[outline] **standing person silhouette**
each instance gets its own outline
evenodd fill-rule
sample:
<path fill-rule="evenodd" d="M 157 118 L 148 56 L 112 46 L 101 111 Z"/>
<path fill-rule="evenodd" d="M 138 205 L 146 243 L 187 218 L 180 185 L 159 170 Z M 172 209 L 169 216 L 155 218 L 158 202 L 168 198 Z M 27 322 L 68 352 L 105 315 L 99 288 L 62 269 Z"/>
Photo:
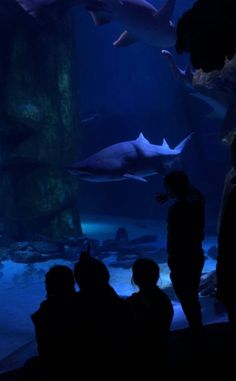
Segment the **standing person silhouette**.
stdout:
<path fill-rule="evenodd" d="M 159 203 L 163 203 L 170 199 L 175 199 L 174 203 L 169 207 L 167 221 L 167 241 L 168 263 L 170 271 L 170 276 L 176 295 L 180 302 L 190 327 L 194 332 L 198 332 L 202 327 L 202 318 L 198 292 L 201 274 L 204 263 L 204 256 L 202 246 L 202 242 L 204 238 L 205 216 L 205 202 L 203 194 L 189 182 L 189 178 L 185 172 L 179 170 L 172 171 L 164 177 L 164 185 L 167 193 L 156 194 L 156 199 Z"/>
<path fill-rule="evenodd" d="M 236 232 L 235 228 L 236 210 L 236 136 L 234 136 L 231 145 L 231 160 L 232 166 L 228 173 L 226 174 L 224 188 L 222 198 L 222 204 L 219 217 L 218 230 L 218 253 L 216 270 L 217 278 L 217 296 L 222 303 L 224 304 L 227 311 L 229 322 L 236 332 L 236 302 L 235 295 L 236 289 L 235 284 L 236 254 Z"/>

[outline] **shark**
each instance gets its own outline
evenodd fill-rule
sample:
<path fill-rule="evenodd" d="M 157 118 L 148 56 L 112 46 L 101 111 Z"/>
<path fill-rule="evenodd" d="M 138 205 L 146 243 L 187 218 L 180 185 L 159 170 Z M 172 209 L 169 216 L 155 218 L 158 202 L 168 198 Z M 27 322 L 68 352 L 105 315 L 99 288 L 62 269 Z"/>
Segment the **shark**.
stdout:
<path fill-rule="evenodd" d="M 125 47 L 131 45 L 140 39 L 150 45 L 166 48 L 175 46 L 176 40 L 176 30 L 171 18 L 174 11 L 176 0 L 166 0 L 165 4 L 158 10 L 156 7 L 146 0 L 16 0 L 23 9 L 35 17 L 49 13 L 55 13 L 62 14 L 74 5 L 79 5 L 89 11 L 95 24 L 99 26 L 115 21 L 121 24 L 125 29 L 118 38 L 112 43 L 116 47 Z"/>
<path fill-rule="evenodd" d="M 110 21 L 115 20 L 119 22 L 125 29 L 113 44 L 116 47 L 125 47 L 131 45 L 140 39 L 150 45 L 162 47 L 171 47 L 175 45 L 176 39 L 176 34 L 175 27 L 171 19 L 174 9 L 176 0 L 167 0 L 165 4 L 159 10 L 149 2 L 145 0 L 105 0 L 96 2 L 92 5 L 86 8 L 90 10 L 96 24 L 101 25 Z"/>
<path fill-rule="evenodd" d="M 161 53 L 167 60 L 169 64 L 175 78 L 181 82 L 190 90 L 191 90 L 189 94 L 193 97 L 199 99 L 209 106 L 212 110 L 207 116 L 210 118 L 216 118 L 225 119 L 227 115 L 228 111 L 228 103 L 223 97 L 219 97 L 218 92 L 210 91 L 204 92 L 200 87 L 196 87 L 193 83 L 194 75 L 195 71 L 191 69 L 191 64 L 188 64 L 186 68 L 182 69 L 178 67 L 176 62 L 172 54 L 167 50 L 162 50 Z"/>
<path fill-rule="evenodd" d="M 192 133 L 184 139 L 174 148 L 170 148 L 166 140 L 164 138 L 161 145 L 151 144 L 144 136 L 142 132 L 141 132 L 136 140 L 125 141 L 111 145 L 103 149 L 83 160 L 79 161 L 67 168 L 70 174 L 78 176 L 83 180 L 93 182 L 104 182 L 128 180 L 135 180 L 143 182 L 147 182 L 146 177 L 158 174 L 165 175 L 172 166 L 175 161 L 179 158 L 192 135 Z"/>

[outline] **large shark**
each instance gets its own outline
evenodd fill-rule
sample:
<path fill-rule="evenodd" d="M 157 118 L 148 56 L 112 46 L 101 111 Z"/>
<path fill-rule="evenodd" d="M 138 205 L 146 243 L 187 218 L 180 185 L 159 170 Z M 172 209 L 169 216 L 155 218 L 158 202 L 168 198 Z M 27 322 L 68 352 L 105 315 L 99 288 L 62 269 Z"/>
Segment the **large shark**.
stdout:
<path fill-rule="evenodd" d="M 55 12 L 63 14 L 66 10 L 75 5 L 81 5 L 89 11 L 96 25 L 102 25 L 110 22 L 114 20 L 119 22 L 125 29 L 118 39 L 112 44 L 117 47 L 124 47 L 134 43 L 139 39 L 151 45 L 162 47 L 170 47 L 175 45 L 176 39 L 176 35 L 175 28 L 171 20 L 175 5 L 176 0 L 166 0 L 166 3 L 159 10 L 146 0 L 16 0 L 28 13 L 34 16 L 46 15 L 46 13 Z"/>
<path fill-rule="evenodd" d="M 191 137 L 192 133 L 179 143 L 175 148 L 171 149 L 164 138 L 161 146 L 152 144 L 140 133 L 136 140 L 121 142 L 107 147 L 85 159 L 74 164 L 67 168 L 72 175 L 77 175 L 84 180 L 94 182 L 120 181 L 129 179 L 138 180 L 143 182 L 147 182 L 145 177 L 157 174 L 164 175 L 172 165 L 180 156 L 184 148 Z"/>

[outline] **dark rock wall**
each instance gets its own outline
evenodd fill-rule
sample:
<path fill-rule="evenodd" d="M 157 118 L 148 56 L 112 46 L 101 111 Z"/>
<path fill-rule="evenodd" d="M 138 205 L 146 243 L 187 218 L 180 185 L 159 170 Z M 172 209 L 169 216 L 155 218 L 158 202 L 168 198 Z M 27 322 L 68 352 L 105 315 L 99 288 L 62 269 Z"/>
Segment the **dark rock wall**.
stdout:
<path fill-rule="evenodd" d="M 75 72 L 73 65 L 73 33 L 69 14 L 60 23 L 45 24 L 37 21 L 33 23 L 29 16 L 29 22 L 19 26 L 9 38 L 7 61 L 1 63 L 0 79 L 1 85 L 0 97 L 2 101 L 0 126 L 1 152 L 0 214 L 3 217 L 6 235 L 16 239 L 33 239 L 40 234 L 55 239 L 65 236 L 76 236 L 81 234 L 81 228 L 79 214 L 77 206 L 78 188 L 78 180 L 70 175 L 66 170 L 67 166 L 78 157 L 78 127 L 76 119 L 76 103 L 73 96 L 73 76 Z"/>

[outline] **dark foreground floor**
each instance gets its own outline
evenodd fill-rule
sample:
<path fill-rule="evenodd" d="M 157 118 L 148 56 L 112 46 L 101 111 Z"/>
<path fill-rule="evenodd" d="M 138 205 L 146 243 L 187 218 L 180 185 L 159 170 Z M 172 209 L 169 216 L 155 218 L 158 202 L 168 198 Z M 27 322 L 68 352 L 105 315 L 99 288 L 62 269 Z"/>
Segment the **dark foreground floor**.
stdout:
<path fill-rule="evenodd" d="M 170 353 L 169 364 L 172 373 L 178 371 L 180 375 L 187 376 L 194 379 L 196 378 L 203 377 L 205 373 L 217 376 L 223 373 L 225 376 L 230 375 L 236 370 L 236 363 L 235 348 L 236 336 L 229 327 L 227 323 L 216 323 L 212 324 L 206 325 L 202 334 L 197 334 L 194 336 L 189 329 L 176 330 L 171 332 L 170 345 Z"/>
<path fill-rule="evenodd" d="M 221 374 L 225 376 L 234 374 L 236 369 L 235 344 L 236 340 L 227 323 L 217 323 L 215 324 L 206 325 L 202 334 L 193 335 L 189 329 L 184 329 L 172 331 L 170 335 L 170 349 L 167 374 L 171 373 L 176 379 L 177 376 L 185 377 L 192 379 L 198 378 L 210 373 L 213 376 Z M 17 381 L 20 368 L 13 371 L 1 374 L 0 375 L 0 381 Z M 152 378 L 146 377 L 146 381 Z M 113 377 L 111 373 L 111 381 Z"/>

